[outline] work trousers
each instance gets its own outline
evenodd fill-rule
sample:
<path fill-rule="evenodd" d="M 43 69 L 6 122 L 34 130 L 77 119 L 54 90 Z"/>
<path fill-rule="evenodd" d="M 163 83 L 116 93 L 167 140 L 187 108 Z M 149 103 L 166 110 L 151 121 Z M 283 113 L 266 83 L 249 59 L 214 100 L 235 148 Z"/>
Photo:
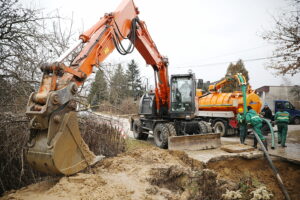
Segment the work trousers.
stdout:
<path fill-rule="evenodd" d="M 279 123 L 277 124 L 278 132 L 278 142 L 281 143 L 281 146 L 285 146 L 287 133 L 288 129 L 288 123 Z"/>
<path fill-rule="evenodd" d="M 240 140 L 241 144 L 244 144 L 247 134 L 247 129 L 246 124 L 239 124 L 239 128 Z"/>
<path fill-rule="evenodd" d="M 263 141 L 265 140 L 264 136 L 263 136 L 261 131 L 262 125 L 262 123 L 257 123 L 259 124 L 251 125 L 253 126 L 253 130 L 256 132 L 262 142 Z M 254 137 L 254 146 L 256 147 L 257 146 L 257 142 L 258 142 L 255 136 Z"/>

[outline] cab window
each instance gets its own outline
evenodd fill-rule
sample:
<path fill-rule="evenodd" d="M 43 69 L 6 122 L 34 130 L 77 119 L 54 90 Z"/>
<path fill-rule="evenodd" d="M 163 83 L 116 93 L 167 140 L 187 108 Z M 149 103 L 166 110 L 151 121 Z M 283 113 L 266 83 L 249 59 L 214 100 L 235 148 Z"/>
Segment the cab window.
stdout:
<path fill-rule="evenodd" d="M 192 111 L 193 91 L 192 92 L 193 87 L 192 82 L 193 84 L 192 78 L 188 77 L 175 77 L 177 78 L 173 78 L 171 82 L 172 86 L 171 91 L 171 111 Z"/>

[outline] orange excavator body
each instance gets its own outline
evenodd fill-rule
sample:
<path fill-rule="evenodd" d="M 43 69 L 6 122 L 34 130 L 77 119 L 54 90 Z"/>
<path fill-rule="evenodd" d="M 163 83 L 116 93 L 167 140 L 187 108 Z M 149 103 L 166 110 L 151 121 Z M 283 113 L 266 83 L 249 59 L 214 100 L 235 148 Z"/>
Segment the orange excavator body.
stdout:
<path fill-rule="evenodd" d="M 106 14 L 92 27 L 80 35 L 79 41 L 52 63 L 41 66 L 43 73 L 42 80 L 38 92 L 32 93 L 27 104 L 26 113 L 30 119 L 30 136 L 26 158 L 31 165 L 38 170 L 43 172 L 55 174 L 73 174 L 97 162 L 101 158 L 94 155 L 89 149 L 81 137 L 78 125 L 76 113 L 76 101 L 75 96 L 79 86 L 83 84 L 86 79 L 92 72 L 94 66 L 99 66 L 115 48 L 123 55 L 133 52 L 133 46 L 138 50 L 148 64 L 152 66 L 159 82 L 155 82 L 155 92 L 156 110 L 159 112 L 169 107 L 169 87 L 167 67 L 169 61 L 159 53 L 156 46 L 147 30 L 145 23 L 138 18 L 139 11 L 135 6 L 132 0 L 123 0 L 114 13 Z M 76 49 L 83 44 L 83 48 L 68 67 L 62 61 L 67 57 Z M 123 47 L 121 41 L 125 39 L 130 40 L 130 45 L 127 49 Z"/>

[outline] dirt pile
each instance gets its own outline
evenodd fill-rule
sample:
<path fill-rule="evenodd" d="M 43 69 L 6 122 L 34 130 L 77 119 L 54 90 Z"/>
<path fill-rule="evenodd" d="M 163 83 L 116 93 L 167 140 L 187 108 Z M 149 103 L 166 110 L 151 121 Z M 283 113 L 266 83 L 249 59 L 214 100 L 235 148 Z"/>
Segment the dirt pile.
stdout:
<path fill-rule="evenodd" d="M 15 191 L 3 197 L 3 199 L 71 199 L 101 199 L 99 200 L 108 199 L 220 199 L 221 195 L 225 190 L 217 180 L 217 174 L 211 170 L 205 169 L 202 163 L 189 158 L 185 153 L 179 152 L 170 152 L 153 147 L 141 148 L 120 155 L 114 158 L 108 158 L 102 161 L 95 166 L 81 173 L 68 177 L 64 177 L 56 180 L 46 181 L 23 188 L 19 191 Z"/>
<path fill-rule="evenodd" d="M 265 160 L 247 160 L 240 158 L 235 158 L 217 161 L 206 164 L 188 157 L 186 153 L 177 151 L 168 151 L 157 148 L 150 145 L 145 142 L 134 142 L 126 152 L 114 157 L 104 159 L 96 165 L 82 172 L 72 176 L 59 178 L 55 178 L 25 187 L 17 191 L 11 191 L 5 195 L 2 199 L 34 200 L 38 199 L 53 200 L 77 199 L 86 200 L 130 199 L 159 199 L 183 200 L 188 199 L 203 200 L 222 199 L 227 190 L 234 191 L 240 195 L 242 200 L 250 200 L 253 196 L 253 191 L 264 187 L 274 195 L 274 200 L 279 200 L 284 199 L 282 194 L 271 170 Z M 292 199 L 297 199 L 300 195 L 300 166 L 289 163 L 274 161 L 275 165 L 279 169 L 280 173 Z"/>

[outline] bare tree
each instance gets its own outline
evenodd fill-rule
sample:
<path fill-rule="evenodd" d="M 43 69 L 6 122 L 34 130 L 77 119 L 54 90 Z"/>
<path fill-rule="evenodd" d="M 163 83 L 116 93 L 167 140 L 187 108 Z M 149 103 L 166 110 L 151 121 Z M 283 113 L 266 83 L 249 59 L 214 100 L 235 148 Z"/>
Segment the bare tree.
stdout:
<path fill-rule="evenodd" d="M 300 56 L 299 58 L 300 52 L 300 0 L 290 0 L 292 9 L 288 12 L 284 12 L 281 16 L 277 17 L 278 18 L 274 17 L 275 24 L 275 28 L 273 30 L 267 31 L 262 35 L 263 39 L 264 39 L 276 45 L 277 46 L 273 53 L 273 57 L 268 64 L 268 68 L 275 69 L 277 72 L 277 74 L 283 74 L 281 75 L 289 74 L 293 75 L 300 72 Z"/>
<path fill-rule="evenodd" d="M 295 99 L 295 100 L 300 101 L 300 86 L 298 85 L 296 85 L 292 87 L 290 91 L 291 95 L 293 95 Z"/>
<path fill-rule="evenodd" d="M 73 36 L 72 19 L 68 22 L 69 26 L 61 26 L 62 20 L 66 21 L 67 20 L 60 17 L 58 11 L 56 16 L 44 17 L 42 11 L 40 10 L 29 8 L 25 8 L 15 0 L 0 0 L 0 72 L 0 107 L 2 111 L 11 111 L 12 109 L 19 110 L 19 108 L 24 108 L 29 94 L 37 88 L 41 74 L 39 67 L 42 63 L 48 62 L 57 57 L 67 48 L 72 41 Z"/>

